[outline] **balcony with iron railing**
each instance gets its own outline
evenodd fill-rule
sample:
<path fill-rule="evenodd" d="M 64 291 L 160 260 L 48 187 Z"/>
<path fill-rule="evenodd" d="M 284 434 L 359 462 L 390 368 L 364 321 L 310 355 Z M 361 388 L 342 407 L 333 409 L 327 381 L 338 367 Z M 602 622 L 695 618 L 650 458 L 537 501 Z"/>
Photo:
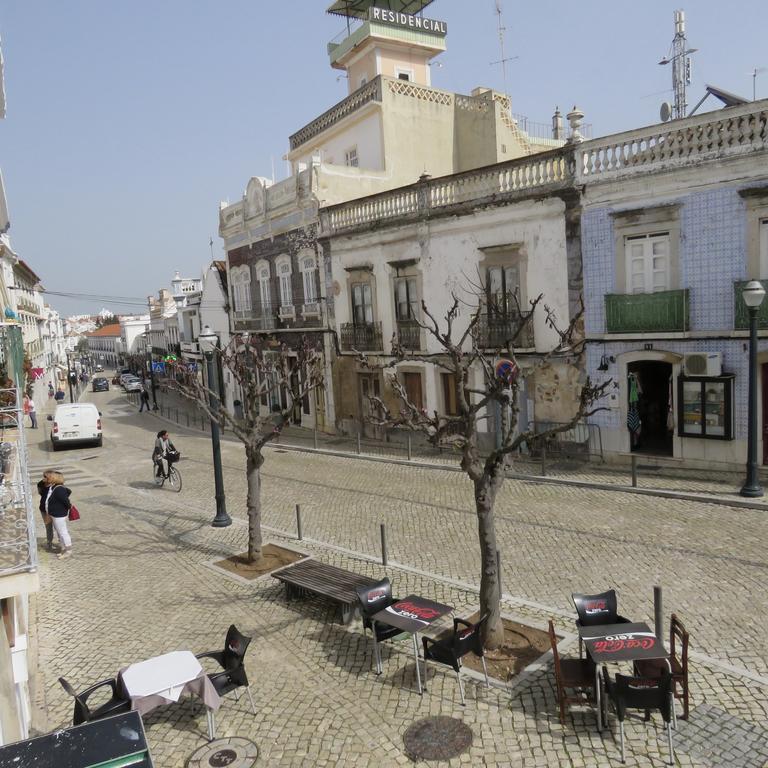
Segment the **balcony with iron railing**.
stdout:
<path fill-rule="evenodd" d="M 604 298 L 605 302 L 605 310 L 606 332 L 610 334 L 619 333 L 678 332 L 689 331 L 689 289 L 681 289 L 654 293 L 632 294 L 606 294 Z"/>
<path fill-rule="evenodd" d="M 422 328 L 415 320 L 397 320 L 397 334 L 399 343 L 404 349 L 414 351 L 422 349 Z"/>
<path fill-rule="evenodd" d="M 477 342 L 481 349 L 505 349 L 509 347 L 516 349 L 531 349 L 535 347 L 533 327 L 530 311 L 524 312 L 511 311 L 506 313 L 488 312 L 481 313 L 475 326 Z"/>
<path fill-rule="evenodd" d="M 373 322 L 371 323 L 361 324 L 347 323 L 341 324 L 340 333 L 341 347 L 342 351 L 379 352 L 383 352 L 383 344 L 381 322 Z"/>
<path fill-rule="evenodd" d="M 743 297 L 743 290 L 749 281 L 739 281 L 734 284 L 734 330 L 749 330 L 749 313 Z M 757 317 L 759 329 L 768 329 L 768 301 L 764 300 L 758 308 Z M 762 280 L 761 283 L 768 292 L 768 280 Z"/>

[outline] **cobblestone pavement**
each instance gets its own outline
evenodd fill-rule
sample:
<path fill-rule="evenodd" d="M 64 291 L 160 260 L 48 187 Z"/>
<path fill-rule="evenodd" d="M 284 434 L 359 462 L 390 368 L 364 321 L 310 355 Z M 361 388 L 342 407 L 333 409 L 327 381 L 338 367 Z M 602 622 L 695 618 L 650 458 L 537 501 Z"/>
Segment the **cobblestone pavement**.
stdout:
<path fill-rule="evenodd" d="M 75 557 L 62 562 L 41 551 L 42 588 L 36 604 L 40 669 L 36 700 L 48 729 L 67 723 L 72 703 L 56 680 L 61 674 L 81 689 L 129 663 L 178 648 L 200 651 L 219 648 L 230 622 L 255 638 L 246 658 L 258 714 L 253 716 L 246 698 L 227 697 L 217 717 L 218 736 L 242 736 L 260 745 L 260 764 L 272 766 L 394 766 L 408 764 L 401 735 L 416 719 L 433 714 L 456 716 L 472 727 L 475 741 L 469 752 L 449 763 L 495 766 L 606 766 L 618 763 L 618 747 L 611 730 L 598 734 L 591 709 L 575 707 L 563 727 L 559 724 L 550 663 L 535 669 L 510 691 L 468 683 L 468 705 L 462 709 L 454 676 L 436 671 L 424 698 L 416 693 L 410 642 L 384 644 L 385 675 L 371 675 L 369 649 L 356 622 L 348 628 L 335 624 L 333 609 L 317 601 L 285 602 L 282 590 L 270 577 L 247 585 L 213 572 L 206 563 L 245 547 L 243 451 L 236 443 L 222 443 L 228 507 L 236 522 L 227 530 L 209 527 L 214 511 L 209 439 L 182 429 L 172 436 L 182 452 L 183 490 L 179 495 L 151 486 L 149 457 L 155 432 L 164 425 L 154 414 L 141 413 L 115 392 L 85 395 L 102 405 L 105 427 L 104 448 L 50 453 L 46 440 L 32 446 L 33 480 L 42 466 L 61 466 L 84 518 L 72 526 Z M 652 585 L 664 586 L 665 610 L 678 612 L 691 633 L 694 656 L 691 675 L 693 706 L 705 705 L 712 732 L 719 727 L 711 712 L 722 709 L 734 718 L 721 726 L 752 732 L 768 716 L 768 606 L 765 587 L 768 564 L 764 546 L 767 524 L 761 511 L 511 480 L 505 483 L 497 504 L 497 527 L 504 568 L 505 610 L 541 628 L 552 615 L 563 634 L 573 632 L 571 590 L 619 589 L 621 612 L 637 620 L 652 620 Z M 460 473 L 273 450 L 263 470 L 264 519 L 272 540 L 290 544 L 295 530 L 294 504 L 301 503 L 305 541 L 298 547 L 327 562 L 374 576 L 389 574 L 399 595 L 414 591 L 455 606 L 461 616 L 477 605 L 478 559 L 471 489 Z M 205 714 L 193 700 L 157 710 L 144 720 L 158 768 L 181 766 L 205 740 Z M 665 753 L 664 732 L 656 718 L 647 725 L 640 718 L 628 723 L 628 766 L 662 765 Z M 695 749 L 677 751 L 679 766 L 712 766 L 694 739 Z M 380 522 L 387 523 L 390 567 L 377 564 Z M 577 652 L 572 639 L 564 653 Z"/>
<path fill-rule="evenodd" d="M 419 436 L 414 436 L 409 450 L 407 432 L 401 431 L 388 441 L 315 433 L 307 429 L 288 427 L 277 442 L 285 447 L 322 450 L 391 459 L 455 466 L 459 462 L 449 449 L 437 449 L 419 442 Z M 738 493 L 744 480 L 743 471 L 735 472 L 722 465 L 713 465 L 704 470 L 689 468 L 678 460 L 637 454 L 637 487 L 644 490 L 671 490 L 679 493 L 712 495 L 744 502 Z M 598 457 L 550 457 L 545 462 L 522 455 L 515 459 L 509 474 L 516 476 L 535 477 L 545 476 L 559 481 L 623 488 L 632 487 L 632 473 L 629 463 L 615 464 L 604 462 Z M 172 391 L 159 394 L 160 415 L 171 423 L 199 430 L 208 430 L 207 419 L 191 403 Z M 749 499 L 749 504 L 768 509 L 768 499 Z M 758 467 L 763 484 L 768 486 L 768 468 Z"/>

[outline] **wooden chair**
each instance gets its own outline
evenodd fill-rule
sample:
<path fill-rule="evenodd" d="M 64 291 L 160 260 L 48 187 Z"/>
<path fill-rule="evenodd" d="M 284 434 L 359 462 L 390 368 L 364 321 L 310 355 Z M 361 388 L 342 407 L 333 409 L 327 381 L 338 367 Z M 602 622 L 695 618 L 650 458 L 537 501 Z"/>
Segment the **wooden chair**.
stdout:
<path fill-rule="evenodd" d="M 683 700 L 683 712 L 682 719 L 688 719 L 689 713 L 688 655 L 689 635 L 687 631 L 677 615 L 673 613 L 670 620 L 670 639 L 669 643 L 670 656 L 669 660 L 672 674 L 672 692 L 674 697 Z M 665 660 L 636 661 L 634 665 L 636 675 L 644 677 L 659 677 L 668 672 Z M 678 692 L 678 683 L 680 688 Z"/>
<path fill-rule="evenodd" d="M 596 701 L 595 688 L 595 667 L 590 660 L 581 658 L 569 659 L 561 659 L 557 647 L 557 639 L 552 620 L 549 620 L 549 635 L 554 661 L 554 667 L 561 724 L 565 725 L 565 705 L 572 703 L 584 703 L 582 692 L 588 692 L 592 699 Z M 578 695 L 568 694 L 567 689 L 574 689 L 579 691 Z"/>

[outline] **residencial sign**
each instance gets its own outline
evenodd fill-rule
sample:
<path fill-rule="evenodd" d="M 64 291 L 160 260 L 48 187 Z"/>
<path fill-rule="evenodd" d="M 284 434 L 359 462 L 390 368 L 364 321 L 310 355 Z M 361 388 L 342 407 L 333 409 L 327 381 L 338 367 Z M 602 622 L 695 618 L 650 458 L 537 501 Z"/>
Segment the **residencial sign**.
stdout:
<path fill-rule="evenodd" d="M 445 22 L 372 6 L 369 9 L 369 21 L 405 28 L 413 29 L 418 31 L 422 31 L 441 36 L 447 36 L 447 23 Z"/>

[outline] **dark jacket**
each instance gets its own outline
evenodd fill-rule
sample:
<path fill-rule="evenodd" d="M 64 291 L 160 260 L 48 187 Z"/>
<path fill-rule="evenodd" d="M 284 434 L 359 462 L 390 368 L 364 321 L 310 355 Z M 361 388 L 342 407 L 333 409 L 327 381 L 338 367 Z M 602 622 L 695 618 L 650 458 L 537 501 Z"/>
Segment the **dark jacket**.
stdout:
<path fill-rule="evenodd" d="M 68 516 L 71 504 L 69 500 L 71 490 L 62 485 L 54 486 L 53 493 L 48 501 L 47 512 L 50 516 L 59 518 Z M 42 507 L 44 511 L 47 495 L 47 490 L 42 499 Z"/>
<path fill-rule="evenodd" d="M 45 500 L 47 495 L 48 487 L 42 479 L 37 484 L 37 489 L 40 496 L 39 507 L 39 511 L 44 515 L 46 514 L 45 505 Z"/>

